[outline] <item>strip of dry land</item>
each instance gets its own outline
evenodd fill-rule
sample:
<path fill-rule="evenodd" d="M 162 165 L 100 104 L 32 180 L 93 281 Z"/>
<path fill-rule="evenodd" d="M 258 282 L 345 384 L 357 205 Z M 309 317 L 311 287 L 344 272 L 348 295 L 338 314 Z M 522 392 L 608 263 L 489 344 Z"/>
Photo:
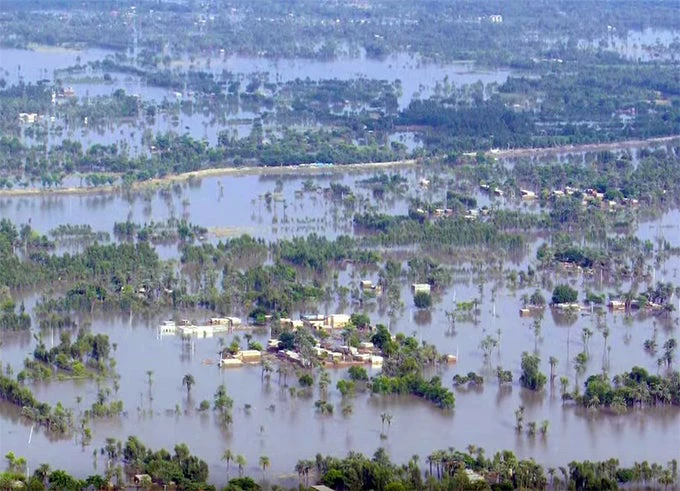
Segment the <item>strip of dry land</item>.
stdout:
<path fill-rule="evenodd" d="M 611 150 L 633 148 L 643 146 L 647 146 L 667 144 L 680 139 L 680 135 L 673 135 L 673 136 L 636 140 L 629 140 L 614 142 L 573 145 L 551 147 L 531 148 L 523 148 L 503 150 L 493 150 L 485 153 L 486 155 L 498 158 L 510 158 L 539 156 L 559 154 L 578 153 Z"/>
<path fill-rule="evenodd" d="M 261 175 L 300 175 L 336 172 L 340 173 L 367 172 L 374 170 L 417 165 L 418 159 L 407 159 L 395 161 L 330 165 L 290 165 L 258 167 L 234 167 L 212 168 L 161 177 L 133 183 L 127 190 L 134 191 L 151 188 L 163 187 L 171 183 L 202 179 L 207 177 Z M 680 135 L 666 137 L 603 143 L 536 148 L 528 148 L 487 151 L 486 155 L 497 158 L 512 158 L 611 150 L 665 144 L 680 140 Z M 0 197 L 41 196 L 117 193 L 127 189 L 120 185 L 89 187 L 82 186 L 53 188 L 49 189 L 40 188 L 0 189 Z"/>
<path fill-rule="evenodd" d="M 409 159 L 396 161 L 317 166 L 313 165 L 290 165 L 258 167 L 236 167 L 212 168 L 155 178 L 133 183 L 128 189 L 132 191 L 165 186 L 171 183 L 198 180 L 208 177 L 258 175 L 299 175 L 338 172 L 346 173 L 353 172 L 368 172 L 372 170 L 416 165 L 417 159 Z M 0 190 L 0 197 L 7 196 L 46 196 L 84 194 L 103 194 L 120 192 L 126 189 L 120 185 L 89 187 L 81 186 L 49 188 L 26 188 L 4 189 Z"/>

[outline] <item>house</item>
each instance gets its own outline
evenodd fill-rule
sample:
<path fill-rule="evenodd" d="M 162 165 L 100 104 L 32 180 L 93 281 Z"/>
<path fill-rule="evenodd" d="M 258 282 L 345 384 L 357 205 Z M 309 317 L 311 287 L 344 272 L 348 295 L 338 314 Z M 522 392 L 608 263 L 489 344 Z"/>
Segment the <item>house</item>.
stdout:
<path fill-rule="evenodd" d="M 281 318 L 279 321 L 282 327 L 285 328 L 295 330 L 303 327 L 305 325 L 304 324 L 303 320 L 293 320 L 289 318 Z"/>
<path fill-rule="evenodd" d="M 132 481 L 135 486 L 147 485 L 152 483 L 151 475 L 147 474 L 134 474 L 133 477 Z"/>
<path fill-rule="evenodd" d="M 368 353 L 360 353 L 353 356 L 353 359 L 361 362 L 366 363 L 370 362 L 371 358 L 372 355 Z"/>
<path fill-rule="evenodd" d="M 301 315 L 301 319 L 303 322 L 305 324 L 316 329 L 320 329 L 324 326 L 326 319 L 323 315 L 317 314 L 313 314 L 311 315 Z"/>
<path fill-rule="evenodd" d="M 618 300 L 610 300 L 609 304 L 607 305 L 613 310 L 624 310 L 625 308 L 625 302 Z"/>
<path fill-rule="evenodd" d="M 158 334 L 161 335 L 172 335 L 176 334 L 177 330 L 177 326 L 175 322 L 173 321 L 165 321 L 159 326 L 158 330 Z"/>
<path fill-rule="evenodd" d="M 270 339 L 268 340 L 267 349 L 270 350 L 278 350 L 281 344 L 281 341 L 277 339 Z"/>
<path fill-rule="evenodd" d="M 35 123 L 38 119 L 38 114 L 36 113 L 19 113 L 19 121 L 22 123 L 27 124 L 31 124 Z"/>
<path fill-rule="evenodd" d="M 235 358 L 239 359 L 244 362 L 259 362 L 262 358 L 262 353 L 257 350 L 241 350 L 236 353 Z"/>
<path fill-rule="evenodd" d="M 243 361 L 241 359 L 235 358 L 222 358 L 218 364 L 220 368 L 224 367 L 228 368 L 235 367 L 239 367 L 243 365 Z"/>
<path fill-rule="evenodd" d="M 431 286 L 427 283 L 412 283 L 411 287 L 413 294 L 418 294 L 416 293 L 424 292 L 430 294 L 431 290 Z"/>
<path fill-rule="evenodd" d="M 378 294 L 382 293 L 382 287 L 381 285 L 377 285 L 373 283 L 369 280 L 363 280 L 361 281 L 360 282 L 360 289 L 365 292 L 370 291 L 372 291 Z"/>
<path fill-rule="evenodd" d="M 332 314 L 327 317 L 325 322 L 326 326 L 328 326 L 332 329 L 340 329 L 345 327 L 349 324 L 350 320 L 350 316 L 346 314 Z"/>
<path fill-rule="evenodd" d="M 470 469 L 465 468 L 465 471 L 464 471 L 470 483 L 481 482 L 485 480 L 483 476 L 476 472 Z"/>
<path fill-rule="evenodd" d="M 359 343 L 359 351 L 362 352 L 372 352 L 374 348 L 374 344 L 371 342 L 363 342 Z"/>
<path fill-rule="evenodd" d="M 242 323 L 241 319 L 237 317 L 218 317 L 209 319 L 209 324 L 214 325 L 225 325 L 231 328 L 237 327 L 241 325 Z"/>
<path fill-rule="evenodd" d="M 374 288 L 372 281 L 368 280 L 361 280 L 360 283 L 360 288 L 363 290 L 368 290 Z"/>
<path fill-rule="evenodd" d="M 302 363 L 302 360 L 300 354 L 296 353 L 297 352 L 290 350 L 284 351 L 284 355 L 289 361 L 297 363 Z"/>
<path fill-rule="evenodd" d="M 470 209 L 472 210 L 468 210 L 464 218 L 468 220 L 474 220 L 478 218 L 479 214 L 479 210 L 474 210 Z"/>
<path fill-rule="evenodd" d="M 314 490 L 317 491 L 334 491 L 333 489 L 324 485 L 315 485 L 310 487 Z"/>
<path fill-rule="evenodd" d="M 520 189 L 520 192 L 523 200 L 524 199 L 529 200 L 536 199 L 536 193 L 532 191 L 524 189 Z"/>

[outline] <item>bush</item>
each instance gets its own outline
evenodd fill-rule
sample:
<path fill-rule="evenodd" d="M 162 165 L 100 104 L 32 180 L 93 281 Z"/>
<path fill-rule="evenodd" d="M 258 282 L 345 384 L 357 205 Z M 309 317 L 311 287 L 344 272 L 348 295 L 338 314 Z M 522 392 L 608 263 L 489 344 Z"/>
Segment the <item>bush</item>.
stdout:
<path fill-rule="evenodd" d="M 560 284 L 555 287 L 553 291 L 552 298 L 552 303 L 555 304 L 573 303 L 577 301 L 578 295 L 577 291 L 572 288 L 568 285 L 564 284 Z"/>
<path fill-rule="evenodd" d="M 354 365 L 349 368 L 348 373 L 351 380 L 356 381 L 368 381 L 368 375 L 366 369 L 363 367 Z"/>
<path fill-rule="evenodd" d="M 532 295 L 531 295 L 529 300 L 530 304 L 534 306 L 538 306 L 542 307 L 546 305 L 546 300 L 540 290 L 536 289 Z"/>
<path fill-rule="evenodd" d="M 306 373 L 299 377 L 298 381 L 301 387 L 310 387 L 312 386 L 314 382 L 313 378 L 310 374 Z"/>
<path fill-rule="evenodd" d="M 414 297 L 414 303 L 417 308 L 427 308 L 431 307 L 432 303 L 432 299 L 430 294 L 426 292 L 417 292 Z"/>
<path fill-rule="evenodd" d="M 256 483 L 251 477 L 238 477 L 240 478 L 231 479 L 223 490 L 224 491 L 253 491 L 260 490 L 261 486 Z"/>

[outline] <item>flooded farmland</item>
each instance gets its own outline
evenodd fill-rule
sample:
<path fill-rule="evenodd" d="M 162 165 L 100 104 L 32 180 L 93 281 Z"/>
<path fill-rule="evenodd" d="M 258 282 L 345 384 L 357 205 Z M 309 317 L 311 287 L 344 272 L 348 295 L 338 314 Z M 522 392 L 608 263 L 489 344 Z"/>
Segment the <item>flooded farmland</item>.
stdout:
<path fill-rule="evenodd" d="M 550 355 L 560 360 L 556 374 L 574 380 L 573 356 L 583 348 L 581 329 L 594 326 L 595 316 L 586 312 L 567 323 L 547 311 L 538 341 L 535 337 L 532 319 L 519 317 L 520 296 L 528 291 L 498 287 L 464 268 L 426 316 L 410 307 L 410 286 L 404 283 L 401 296 L 407 306 L 392 319 L 380 306 L 380 298 L 361 307 L 374 322 L 387 324 L 394 333 L 402 332 L 436 345 L 441 352 L 458 355 L 458 363 L 442 369 L 441 377 L 449 385 L 453 375 L 477 371 L 489 380 L 482 389 L 456 390 L 456 410 L 447 414 L 411 397 L 381 397 L 360 392 L 354 400 L 352 415 L 321 416 L 314 409 L 313 398 L 292 397 L 277 375 L 264 382 L 260 366 L 221 370 L 216 366 L 219 336 L 196 340 L 190 348 L 176 337 L 159 337 L 156 327 L 172 313 L 168 312 L 149 318 L 95 315 L 91 331 L 106 333 L 117 346 L 115 356 L 120 377 L 118 397 L 126 404 L 123 417 L 93 422 L 93 444 L 84 450 L 71 439 L 54 441 L 38 427 L 32 431 L 12 407 L 2 405 L 0 452 L 14 451 L 26 456 L 32 468 L 49 458 L 53 466 L 84 474 L 94 470 L 90 449 L 102 445 L 106 437 L 135 435 L 152 447 L 170 447 L 181 440 L 209 464 L 213 479 L 227 478 L 220 457 L 225 448 L 238 449 L 255 469 L 258 454 L 271 457 L 273 476 L 287 476 L 299 457 L 323 451 L 340 456 L 351 450 L 369 453 L 382 445 L 397 459 L 408 459 L 413 453 L 424 455 L 433 448 L 476 444 L 491 452 L 509 447 L 523 457 L 536 456 L 544 465 L 556 465 L 572 459 L 596 459 L 615 454 L 623 463 L 638 460 L 664 461 L 677 456 L 680 445 L 680 411 L 674 407 L 629 411 L 625 414 L 594 413 L 563 405 L 556 386 L 544 397 L 516 386 L 499 388 L 492 380 L 498 364 L 518 374 L 520 353 L 537 348 L 545 363 Z M 353 233 L 350 217 L 321 193 L 299 193 L 306 180 L 323 189 L 332 181 L 347 184 L 363 196 L 357 182 L 366 174 L 210 177 L 185 188 L 168 200 L 153 191 L 150 201 L 140 198 L 130 201 L 117 195 L 2 198 L 2 215 L 20 223 L 31 219 L 34 228 L 44 232 L 60 223 L 87 223 L 97 230 L 110 231 L 115 221 L 161 219 L 183 212 L 181 202 L 188 202 L 185 218 L 210 229 L 231 229 L 271 240 L 314 232 L 329 236 Z M 604 357 L 612 374 L 638 365 L 656 373 L 657 361 L 640 348 L 644 340 L 655 334 L 662 340 L 677 328 L 675 319 L 663 320 L 652 316 L 632 317 L 608 312 L 605 319 L 611 331 L 606 352 L 604 339 L 596 334 L 587 346 L 592 355 L 585 376 L 601 372 Z M 82 408 L 92 403 L 98 390 L 95 381 L 54 381 L 34 385 L 37 398 L 52 403 L 60 402 L 77 412 L 76 395 L 83 395 Z M 234 401 L 234 423 L 226 431 L 215 418 L 196 409 L 200 400 L 209 399 L 220 383 L 225 383 Z M 3 334 L 1 359 L 18 371 L 35 344 L 28 333 Z M 675 247 L 680 245 L 677 210 L 639 226 L 639 236 L 653 238 L 660 233 Z M 513 411 L 523 404 L 529 420 L 549 420 L 549 435 L 531 440 L 515 432 Z M 453 328 L 446 314 L 457 302 L 480 299 L 479 316 L 474 322 L 458 322 Z M 421 176 L 430 177 L 425 169 L 406 168 L 398 171 L 407 178 L 411 195 L 437 194 L 418 187 Z M 408 206 L 405 196 L 383 204 L 365 194 L 366 206 L 388 209 L 393 213 L 406 213 Z M 348 267 L 338 278 L 340 284 L 352 289 L 371 272 Z M 487 334 L 499 335 L 500 347 L 485 362 L 478 345 Z M 394 417 L 386 440 L 380 440 L 380 415 L 388 410 Z M 672 260 L 656 273 L 659 279 L 677 277 L 677 259 Z M 193 373 L 197 383 L 188 400 L 180 381 L 185 373 Z M 573 277 L 575 285 L 587 284 L 595 291 L 609 291 L 612 287 L 598 285 L 597 279 Z M 279 186 L 282 200 L 268 207 L 261 196 Z M 271 225 L 274 216 L 282 217 L 285 204 L 292 223 Z M 339 310 L 338 301 L 332 301 L 318 310 L 328 314 Z M 634 444 L 642 438 L 660 442 L 650 448 Z M 253 335 L 264 344 L 270 335 L 266 330 Z M 333 386 L 344 370 L 331 370 Z M 340 395 L 331 391 L 330 403 L 340 404 Z M 149 391 L 146 371 L 153 370 L 153 384 Z M 234 335 L 224 335 L 224 344 L 229 345 Z M 344 305 L 344 311 L 351 312 L 360 307 Z M 296 452 L 290 452 L 290 441 L 296 441 Z M 170 248 L 166 257 L 176 256 Z"/>
<path fill-rule="evenodd" d="M 555 374 L 581 386 L 590 375 L 620 373 L 638 365 L 655 374 L 663 367 L 643 346 L 651 338 L 661 343 L 677 334 L 679 304 L 669 316 L 605 310 L 601 317 L 593 308 L 569 317 L 547 308 L 537 333 L 534 317 L 521 317 L 519 309 L 537 285 L 523 286 L 505 279 L 508 269 L 526 270 L 535 266 L 538 246 L 550 239 L 527 233 L 527 247 L 519 253 L 486 257 L 488 264 L 500 264 L 497 278 L 478 268 L 479 262 L 462 257 L 452 264 L 453 282 L 435 293 L 431 310 L 415 309 L 410 278 L 400 278 L 400 308 L 391 311 L 384 297 L 361 296 L 360 280 L 378 281 L 378 268 L 346 262 L 333 276 L 335 290 L 346 288 L 349 298 L 329 294 L 319 305 L 301 307 L 289 314 L 296 319 L 303 314 L 366 313 L 372 322 L 436 346 L 442 354 L 456 355 L 456 362 L 431 369 L 456 396 L 455 409 L 449 413 L 413 396 L 380 396 L 361 389 L 351 401 L 352 412 L 340 413 L 345 401 L 334 387 L 347 370 L 332 367 L 328 401 L 338 409 L 331 415 L 320 414 L 315 406 L 317 387 L 311 396 L 295 395 L 288 388 L 296 383 L 292 370 L 288 381 L 277 371 L 265 377 L 261 364 L 228 369 L 218 367 L 219 351 L 247 334 L 265 347 L 272 334 L 269 327 L 252 327 L 188 341 L 159 333 L 160 324 L 176 315 L 172 310 L 126 315 L 98 313 L 80 316 L 79 323 L 110 337 L 118 380 L 114 389 L 110 380 L 54 380 L 29 384 L 39 401 L 61 404 L 78 416 L 97 399 L 99 390 L 107 387 L 125 404 L 122 416 L 92 420 L 93 441 L 84 447 L 73 434 L 61 439 L 28 421 L 15 406 L 0 401 L 0 455 L 11 451 L 26 458 L 30 470 L 47 461 L 76 475 L 88 475 L 106 467 L 106 459 L 92 450 L 102 448 L 110 436 L 122 440 L 133 434 L 151 448 L 171 448 L 181 441 L 209 465 L 211 482 L 224 483 L 228 479 L 222 455 L 227 448 L 247 457 L 246 473 L 259 473 L 258 456 L 267 455 L 271 460 L 270 479 L 296 484 L 295 462 L 319 453 L 342 456 L 353 450 L 369 455 L 382 446 L 397 463 L 419 454 L 422 460 L 435 448 L 480 446 L 490 454 L 506 448 L 551 468 L 576 460 L 601 460 L 616 456 L 625 466 L 641 460 L 664 463 L 680 456 L 680 407 L 632 408 L 620 414 L 610 410 L 594 411 L 563 402 L 557 382 L 540 395 L 519 386 L 521 353 L 536 352 L 542 359 L 541 370 L 548 372 L 548 357 L 558 358 Z M 314 234 L 328 238 L 365 236 L 353 223 L 356 212 L 407 216 L 416 202 L 447 210 L 448 190 L 455 189 L 475 199 L 475 210 L 518 210 L 539 214 L 548 211 L 538 202 L 481 189 L 478 181 L 462 181 L 451 167 L 422 165 L 422 161 L 382 168 L 272 170 L 247 170 L 167 183 L 134 191 L 25 194 L 0 194 L 0 216 L 44 234 L 63 224 L 82 224 L 111 235 L 116 222 L 145 223 L 181 219 L 208 230 L 199 240 L 213 244 L 246 234 L 269 243 Z M 218 76 L 225 71 L 243 74 L 267 73 L 271 80 L 376 78 L 401 81 L 400 109 L 416 98 L 426 98 L 446 76 L 454 85 L 504 83 L 510 70 L 483 71 L 466 62 L 445 65 L 425 63 L 401 53 L 380 61 L 363 58 L 331 61 L 275 60 L 239 56 L 211 57 L 200 67 Z M 159 116 L 152 125 L 140 120 L 94 129 L 76 123 L 46 137 L 49 146 L 58 144 L 65 135 L 87 146 L 96 144 L 128 146 L 131 154 L 144 153 L 144 132 L 180 131 L 215 145 L 220 131 L 230 129 L 245 137 L 258 114 L 240 110 L 218 122 L 210 116 L 179 111 L 177 117 Z M 0 60 L 8 81 L 51 79 L 56 69 L 103 58 L 111 53 L 101 50 L 45 52 L 0 48 Z M 73 83 L 80 100 L 109 95 L 121 88 L 145 101 L 174 101 L 175 91 L 143 85 L 137 78 L 118 75 L 108 83 Z M 656 245 L 666 241 L 669 249 L 680 248 L 680 211 L 669 206 L 632 224 L 635 236 Z M 0 360 L 4 369 L 18 373 L 37 345 L 32 332 L 0 332 Z M 575 271 L 548 278 L 541 288 L 546 295 L 557 281 L 565 281 L 581 291 L 606 295 L 622 292 L 631 285 Z M 198 411 L 200 401 L 210 401 L 221 383 L 234 401 L 233 423 L 226 427 L 213 411 Z M 555 155 L 525 158 L 533 164 L 566 163 L 588 166 L 594 153 L 571 151 Z M 515 430 L 515 409 L 524 406 L 526 421 L 549 422 L 547 434 L 531 438 Z M 678 282 L 679 255 L 673 255 L 652 267 L 654 280 Z M 41 298 L 58 292 L 25 290 L 15 295 L 29 313 Z M 452 377 L 473 372 L 485 377 L 483 387 L 453 387 Z M 404 179 L 396 190 L 374 192 L 369 181 L 388 175 Z M 156 246 L 159 257 L 180 268 L 181 249 L 175 244 Z M 460 302 L 475 302 L 475 314 L 452 323 L 451 314 Z M 501 366 L 512 372 L 514 381 L 509 387 L 496 384 L 496 369 Z M 391 136 L 412 150 L 421 144 L 406 130 Z M 486 358 L 479 346 L 488 335 L 498 338 L 498 346 Z M 584 373 L 576 371 L 574 356 L 585 350 L 590 354 Z M 628 55 L 642 57 L 640 44 L 654 34 L 632 39 Z M 44 330 L 41 335 L 48 349 L 59 343 L 59 332 Z M 352 201 L 334 198 L 331 186 L 348 186 Z M 187 309 L 181 317 L 204 323 L 207 312 Z M 197 380 L 189 395 L 181 383 L 186 373 Z M 66 177 L 67 186 L 84 187 L 81 175 Z M 637 162 L 640 148 L 611 151 L 618 157 L 630 150 L 632 161 Z M 509 169 L 522 158 L 506 158 L 500 162 Z M 386 431 L 380 417 L 387 412 L 393 417 Z M 59 253 L 80 251 L 80 246 L 58 248 Z M 23 134 L 24 141 L 37 145 L 39 139 Z M 593 330 L 592 340 L 583 339 L 584 328 Z M 607 338 L 597 326 L 603 321 L 608 328 Z M 246 319 L 248 310 L 229 313 Z M 371 366 L 369 376 L 377 375 L 381 369 Z M 400 252 L 377 245 L 379 252 Z M 406 246 L 409 252 L 420 253 L 418 246 Z"/>

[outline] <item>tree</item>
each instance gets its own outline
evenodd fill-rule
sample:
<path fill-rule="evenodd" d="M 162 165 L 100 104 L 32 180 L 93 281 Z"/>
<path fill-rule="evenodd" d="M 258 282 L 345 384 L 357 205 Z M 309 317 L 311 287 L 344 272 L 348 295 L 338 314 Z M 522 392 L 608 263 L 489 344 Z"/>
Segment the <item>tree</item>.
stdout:
<path fill-rule="evenodd" d="M 319 388 L 321 393 L 325 395 L 326 393 L 327 395 L 327 389 L 331 381 L 330 375 L 327 370 L 323 369 L 320 370 L 319 381 Z"/>
<path fill-rule="evenodd" d="M 547 379 L 545 375 L 539 371 L 540 359 L 539 355 L 530 354 L 525 351 L 522 355 L 521 366 L 522 370 L 522 374 L 520 377 L 520 382 L 523 387 L 533 390 L 541 390 L 545 384 Z"/>
<path fill-rule="evenodd" d="M 572 288 L 568 285 L 564 284 L 559 284 L 554 288 L 552 296 L 552 303 L 556 305 L 556 304 L 560 304 L 573 303 L 577 301 L 578 296 L 578 292 Z"/>
<path fill-rule="evenodd" d="M 226 461 L 227 465 L 227 475 L 229 472 L 230 468 L 230 464 L 234 459 L 234 455 L 230 449 L 226 449 L 223 453 L 221 459 L 221 460 Z"/>
<path fill-rule="evenodd" d="M 561 397 L 562 395 L 563 402 L 565 401 L 567 396 L 569 384 L 569 379 L 565 376 L 561 376 L 560 379 Z"/>
<path fill-rule="evenodd" d="M 190 395 L 191 389 L 194 384 L 195 386 L 195 380 L 192 374 L 185 374 L 182 379 L 182 386 L 187 388 L 187 397 L 191 396 Z"/>
<path fill-rule="evenodd" d="M 516 427 L 515 425 L 517 432 L 521 432 L 523 425 L 524 417 L 524 413 L 525 409 L 524 406 L 520 406 L 516 411 L 515 409 Z"/>
<path fill-rule="evenodd" d="M 677 347 L 677 342 L 675 338 L 671 337 L 663 344 L 664 352 L 663 358 L 665 361 L 668 368 L 671 366 L 675 355 L 675 351 Z"/>
<path fill-rule="evenodd" d="M 298 380 L 299 384 L 303 387 L 310 387 L 313 385 L 314 381 L 312 375 L 308 373 L 305 373 L 300 376 Z"/>
<path fill-rule="evenodd" d="M 266 470 L 270 465 L 270 460 L 268 456 L 260 456 L 259 460 L 259 464 L 262 469 L 263 473 L 263 477 Z"/>
<path fill-rule="evenodd" d="M 247 465 L 247 462 L 245 458 L 242 454 L 238 454 L 235 459 L 235 463 L 238 465 L 239 473 L 239 477 L 243 477 L 244 470 L 246 465 Z"/>
<path fill-rule="evenodd" d="M 550 356 L 549 358 L 550 370 L 550 381 L 551 385 L 554 384 L 555 375 L 554 370 L 558 363 L 558 359 L 554 356 Z"/>
<path fill-rule="evenodd" d="M 368 381 L 368 376 L 367 372 L 365 368 L 357 365 L 354 365 L 349 368 L 348 373 L 351 380 L 356 381 Z"/>
<path fill-rule="evenodd" d="M 546 303 L 546 300 L 542 293 L 539 289 L 536 289 L 532 294 L 529 299 L 529 301 L 530 305 L 538 307 L 544 307 Z"/>

